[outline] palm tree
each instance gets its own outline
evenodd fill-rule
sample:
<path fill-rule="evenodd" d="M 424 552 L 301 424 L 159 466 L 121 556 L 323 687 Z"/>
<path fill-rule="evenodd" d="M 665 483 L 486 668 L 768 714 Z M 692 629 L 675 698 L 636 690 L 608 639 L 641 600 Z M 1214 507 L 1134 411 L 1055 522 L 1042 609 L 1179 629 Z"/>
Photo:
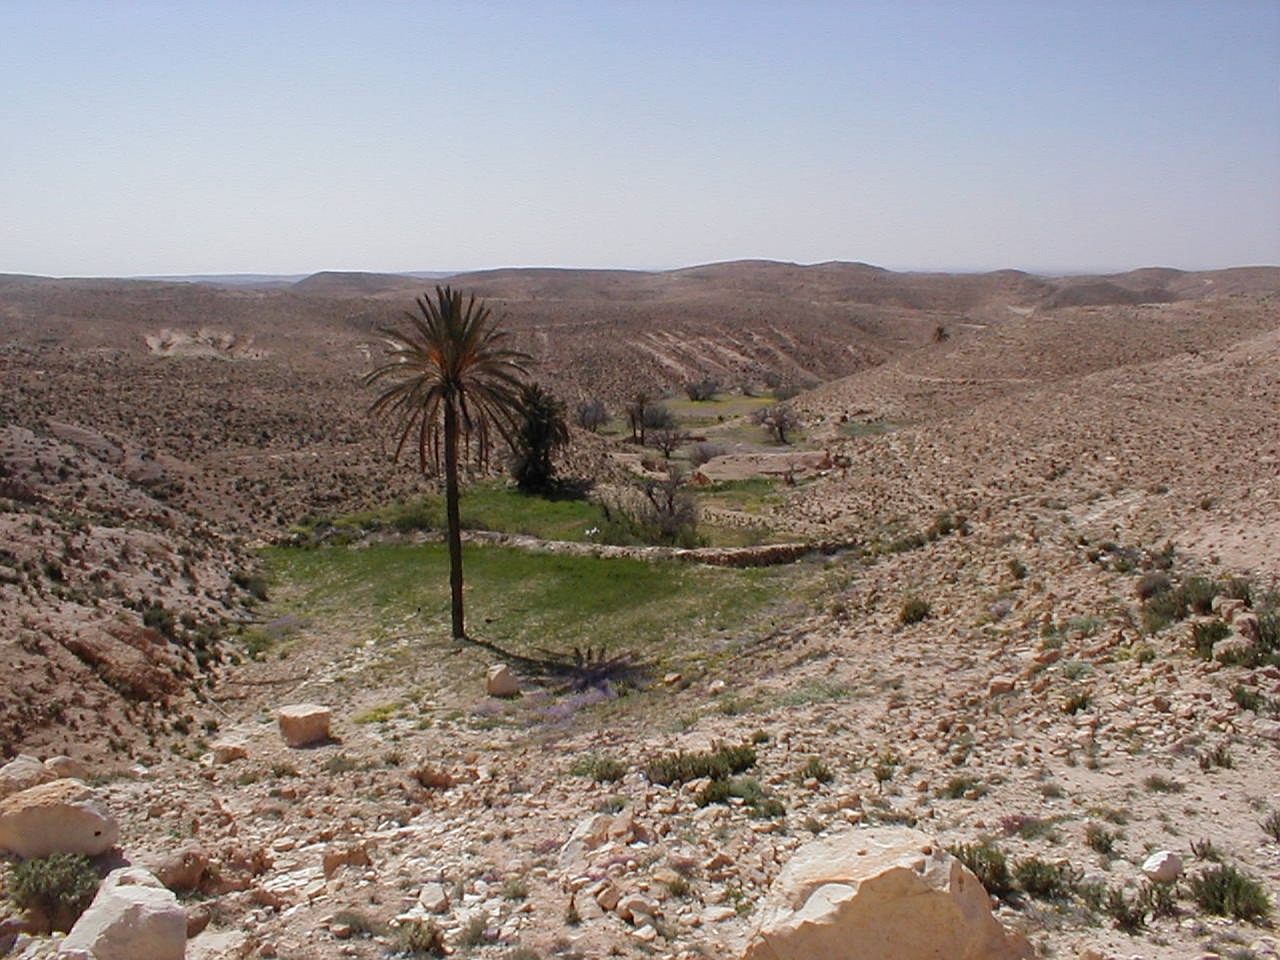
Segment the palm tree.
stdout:
<path fill-rule="evenodd" d="M 436 286 L 434 300 L 427 295 L 416 298 L 418 313 L 406 312 L 408 326 L 402 330 L 386 328 L 380 331 L 388 340 L 389 360 L 366 376 L 366 386 L 387 384 L 370 406 L 370 414 L 388 422 L 397 438 L 394 456 L 397 461 L 407 446 L 416 448 L 421 472 L 440 471 L 442 438 L 452 611 L 452 637 L 464 640 L 463 583 L 458 475 L 460 455 L 486 464 L 495 431 L 509 441 L 520 409 L 520 394 L 530 356 L 504 346 L 507 334 L 493 327 L 489 307 L 447 286 Z"/>

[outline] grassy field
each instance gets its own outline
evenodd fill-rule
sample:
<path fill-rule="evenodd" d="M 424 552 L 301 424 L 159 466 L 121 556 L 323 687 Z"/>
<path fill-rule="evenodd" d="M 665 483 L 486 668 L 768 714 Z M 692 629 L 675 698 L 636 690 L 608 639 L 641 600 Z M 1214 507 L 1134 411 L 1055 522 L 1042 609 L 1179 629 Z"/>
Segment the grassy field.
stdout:
<path fill-rule="evenodd" d="M 600 539 L 589 532 L 609 528 L 600 505 L 592 500 L 551 500 L 524 494 L 507 483 L 484 483 L 465 489 L 460 506 L 463 529 L 523 534 L 546 540 L 586 542 Z M 340 545 L 377 530 L 410 531 L 445 529 L 444 499 L 434 496 L 419 500 L 313 522 L 295 530 L 301 537 Z M 700 504 L 764 513 L 770 501 L 778 498 L 775 481 L 764 477 L 751 480 L 730 482 L 694 492 Z M 698 530 L 708 546 L 729 547 L 769 541 L 771 534 L 763 515 L 760 530 L 747 532 L 703 522 Z"/>
<path fill-rule="evenodd" d="M 544 648 L 602 647 L 611 651 L 631 650 L 644 657 L 666 658 L 693 639 L 740 629 L 757 617 L 773 598 L 786 594 L 794 567 L 739 570 L 664 562 L 567 556 L 488 546 L 467 546 L 464 551 L 470 631 L 477 636 L 525 654 Z M 448 635 L 448 568 L 446 550 L 440 543 L 419 544 L 376 544 L 362 547 L 268 548 L 263 556 L 279 600 L 274 604 L 276 616 L 294 616 L 312 623 L 343 622 L 363 640 L 378 640 L 408 630 L 446 642 Z"/>

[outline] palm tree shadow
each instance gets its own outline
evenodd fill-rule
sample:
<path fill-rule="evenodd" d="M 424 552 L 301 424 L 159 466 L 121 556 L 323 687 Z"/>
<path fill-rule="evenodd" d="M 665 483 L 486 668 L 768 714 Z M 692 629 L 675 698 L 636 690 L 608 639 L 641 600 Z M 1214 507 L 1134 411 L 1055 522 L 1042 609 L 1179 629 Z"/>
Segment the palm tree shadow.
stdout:
<path fill-rule="evenodd" d="M 574 646 L 570 651 L 556 651 L 544 648 L 540 650 L 540 656 L 528 656 L 509 650 L 494 642 L 466 635 L 465 641 L 495 654 L 528 674 L 553 683 L 563 690 L 577 691 L 608 686 L 641 688 L 646 685 L 654 666 L 651 662 L 638 660 L 630 650 L 607 656 L 604 646 L 597 649 Z"/>

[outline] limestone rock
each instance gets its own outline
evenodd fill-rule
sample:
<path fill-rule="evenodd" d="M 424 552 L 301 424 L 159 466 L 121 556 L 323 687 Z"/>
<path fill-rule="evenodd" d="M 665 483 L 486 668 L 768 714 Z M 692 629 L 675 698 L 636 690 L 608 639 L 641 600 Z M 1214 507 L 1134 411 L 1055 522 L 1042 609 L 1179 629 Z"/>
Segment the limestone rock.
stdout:
<path fill-rule="evenodd" d="M 760 909 L 761 920 L 744 953 L 743 960 L 937 960 L 1015 960 L 1033 955 L 1025 939 L 1006 932 L 991 914 L 989 897 L 975 876 L 924 833 L 900 826 L 851 831 L 801 847 L 786 865 Z"/>
<path fill-rule="evenodd" d="M 278 720 L 280 731 L 289 747 L 301 747 L 329 740 L 330 734 L 331 710 L 327 707 L 315 704 L 297 704 L 281 707 L 278 712 Z"/>
<path fill-rule="evenodd" d="M 1260 622 L 1257 615 L 1253 613 L 1242 613 L 1236 615 L 1233 619 L 1232 625 L 1235 632 L 1254 644 L 1260 643 L 1261 637 Z"/>
<path fill-rule="evenodd" d="M 490 696 L 506 698 L 517 697 L 520 693 L 519 682 L 509 667 L 504 664 L 495 664 L 489 668 L 486 677 L 486 693 Z"/>
<path fill-rule="evenodd" d="M 112 871 L 104 881 L 91 905 L 76 923 L 59 948 L 59 954 L 70 956 L 87 956 L 97 960 L 184 960 L 187 940 L 187 915 L 172 892 L 165 888 L 153 875 L 139 868 L 128 867 Z"/>
<path fill-rule="evenodd" d="M 332 878 L 342 866 L 372 866 L 366 843 L 359 843 L 342 846 L 334 846 L 326 849 L 323 855 L 322 866 L 324 877 L 328 879 Z"/>
<path fill-rule="evenodd" d="M 45 759 L 44 765 L 51 775 L 47 779 L 70 778 L 84 780 L 88 775 L 88 770 L 82 763 L 68 756 L 59 755 Z"/>
<path fill-rule="evenodd" d="M 418 895 L 418 903 L 426 912 L 438 914 L 445 913 L 449 906 L 449 898 L 443 885 L 438 882 L 429 882 L 424 884 Z"/>
<path fill-rule="evenodd" d="M 213 742 L 210 747 L 213 757 L 214 763 L 220 765 L 227 764 L 248 757 L 248 751 L 245 745 L 240 741 L 224 739 Z"/>
<path fill-rule="evenodd" d="M 0 798 L 25 790 L 56 778 L 57 775 L 50 771 L 38 758 L 24 754 L 20 754 L 10 762 L 0 767 Z"/>
<path fill-rule="evenodd" d="M 152 868 L 155 876 L 165 887 L 174 892 L 188 892 L 200 889 L 210 867 L 210 859 L 207 853 L 198 846 L 190 844 L 167 854 L 156 862 Z"/>
<path fill-rule="evenodd" d="M 1177 880 L 1182 873 L 1183 864 L 1179 856 L 1169 851 L 1163 850 L 1154 853 L 1143 862 L 1142 867 L 1143 873 L 1152 880 L 1163 883 L 1169 883 Z"/>
<path fill-rule="evenodd" d="M 1010 676 L 1001 675 L 992 678 L 989 683 L 988 690 L 988 696 L 996 696 L 1006 694 L 1011 692 L 1015 689 L 1016 683 L 1015 679 Z"/>
<path fill-rule="evenodd" d="M 111 848 L 118 838 L 118 824 L 102 802 L 99 793 L 79 780 L 63 778 L 29 788 L 0 800 L 0 849 L 8 850 L 26 859 L 42 857 L 61 852 L 97 855 Z"/>

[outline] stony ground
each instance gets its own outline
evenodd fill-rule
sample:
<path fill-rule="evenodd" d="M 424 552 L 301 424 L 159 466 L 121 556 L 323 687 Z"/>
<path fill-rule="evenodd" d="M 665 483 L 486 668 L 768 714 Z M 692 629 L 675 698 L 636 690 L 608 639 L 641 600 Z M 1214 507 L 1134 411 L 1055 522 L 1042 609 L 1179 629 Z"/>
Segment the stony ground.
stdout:
<path fill-rule="evenodd" d="M 403 945 L 404 932 L 434 922 L 460 957 L 736 957 L 753 926 L 752 909 L 794 849 L 811 837 L 857 824 L 911 822 L 951 846 L 990 841 L 1017 864 L 1062 864 L 1075 892 L 1054 898 L 1012 894 L 997 907 L 1003 923 L 1028 935 L 1045 957 L 1277 957 L 1275 928 L 1208 913 L 1180 885 L 1171 916 L 1150 916 L 1132 933 L 1117 929 L 1103 889 L 1134 899 L 1149 852 L 1174 850 L 1194 878 L 1221 860 L 1256 878 L 1280 918 L 1280 841 L 1262 825 L 1280 806 L 1280 668 L 1228 653 L 1249 649 L 1251 608 L 1226 596 L 1248 578 L 1256 611 L 1280 585 L 1280 329 L 1274 300 L 1250 295 L 1193 303 L 1015 312 L 797 399 L 809 445 L 830 463 L 801 477 L 769 519 L 788 535 L 847 539 L 857 547 L 800 561 L 786 605 L 728 639 L 689 634 L 687 645 L 716 644 L 714 660 L 623 697 L 568 693 L 525 679 L 524 697 L 503 701 L 483 694 L 491 653 L 475 646 L 424 645 L 412 622 L 393 640 L 372 643 L 359 616 L 312 619 L 291 638 L 287 656 L 210 667 L 215 683 L 181 705 L 181 727 L 136 750 L 137 766 L 100 753 L 93 764 L 132 860 L 169 865 L 184 851 L 197 867 L 189 907 L 210 920 L 189 956 L 384 957 Z M 752 776 L 786 811 L 768 818 L 749 799 L 699 805 L 703 781 L 663 787 L 649 765 L 673 752 L 753 745 Z M 1153 631 L 1139 594 L 1155 573 L 1186 583 L 1201 576 L 1222 594 L 1204 609 Z M 275 708 L 309 700 L 333 707 L 335 742 L 289 750 L 275 729 Z M 1226 622 L 1211 659 L 1195 655 L 1193 632 Z M 243 744 L 246 755 L 221 764 L 203 749 L 216 740 Z M 280 585 L 263 617 L 289 610 L 290 586 Z"/>

